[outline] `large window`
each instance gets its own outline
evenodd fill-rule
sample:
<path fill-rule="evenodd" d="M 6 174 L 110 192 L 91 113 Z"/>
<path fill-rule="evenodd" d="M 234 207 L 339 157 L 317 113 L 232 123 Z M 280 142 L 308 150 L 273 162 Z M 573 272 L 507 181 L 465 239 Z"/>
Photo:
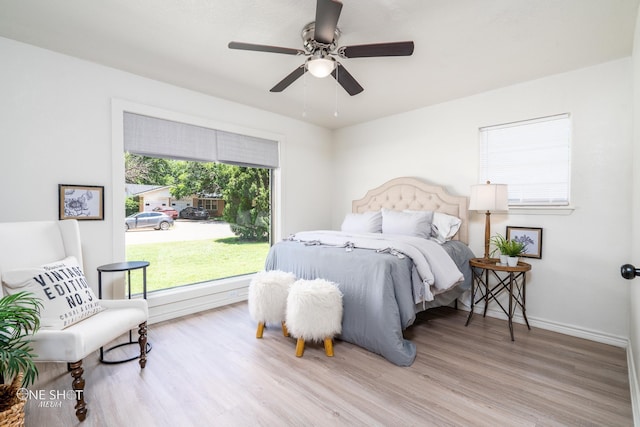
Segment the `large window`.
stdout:
<path fill-rule="evenodd" d="M 489 181 L 508 185 L 509 202 L 510 206 L 567 206 L 570 200 L 570 147 L 571 127 L 569 113 L 542 118 L 480 128 L 480 182 Z"/>
<path fill-rule="evenodd" d="M 157 210 L 178 216 L 170 230 L 130 229 L 125 234 L 126 259 L 144 259 L 151 262 L 148 272 L 148 290 L 153 291 L 252 273 L 261 270 L 270 245 L 271 221 L 272 171 L 278 165 L 278 143 L 274 141 L 125 112 L 124 129 L 125 166 L 128 184 L 135 184 L 140 193 L 127 198 L 126 208 L 138 211 Z"/>

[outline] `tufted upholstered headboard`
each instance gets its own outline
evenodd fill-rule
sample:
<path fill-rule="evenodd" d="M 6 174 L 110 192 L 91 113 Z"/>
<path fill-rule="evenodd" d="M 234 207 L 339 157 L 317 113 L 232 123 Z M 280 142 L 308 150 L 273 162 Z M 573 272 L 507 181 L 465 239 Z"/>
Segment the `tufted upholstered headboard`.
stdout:
<path fill-rule="evenodd" d="M 376 188 L 369 190 L 363 198 L 352 201 L 352 212 L 357 213 L 368 211 L 375 211 L 383 208 L 400 211 L 407 209 L 414 210 L 432 210 L 456 216 L 462 220 L 461 227 L 454 238 L 468 244 L 468 198 L 464 196 L 454 196 L 450 194 L 442 187 L 428 184 L 418 179 L 409 177 L 402 177 L 393 179 Z"/>

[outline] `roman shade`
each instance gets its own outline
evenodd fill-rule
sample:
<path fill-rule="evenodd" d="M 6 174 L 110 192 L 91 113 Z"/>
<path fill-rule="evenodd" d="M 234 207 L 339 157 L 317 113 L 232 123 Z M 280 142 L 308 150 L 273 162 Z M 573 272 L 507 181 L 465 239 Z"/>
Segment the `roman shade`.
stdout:
<path fill-rule="evenodd" d="M 147 116 L 129 112 L 124 112 L 124 148 L 126 152 L 152 157 L 163 157 L 184 160 L 226 163 L 242 166 L 268 168 L 277 168 L 279 164 L 278 142 L 271 140 L 214 129 L 190 124 Z"/>

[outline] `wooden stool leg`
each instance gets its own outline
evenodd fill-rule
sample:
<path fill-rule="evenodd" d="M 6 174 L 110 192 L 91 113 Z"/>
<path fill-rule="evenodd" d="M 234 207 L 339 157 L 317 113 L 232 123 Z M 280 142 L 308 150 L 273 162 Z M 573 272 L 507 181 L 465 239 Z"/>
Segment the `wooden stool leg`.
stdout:
<path fill-rule="evenodd" d="M 325 338 L 324 340 L 324 344 L 325 352 L 328 357 L 332 357 L 334 356 L 333 347 L 333 342 L 331 338 Z"/>
<path fill-rule="evenodd" d="M 304 339 L 300 338 L 297 339 L 296 352 L 296 357 L 301 357 L 303 356 L 304 348 Z"/>
<path fill-rule="evenodd" d="M 258 338 L 258 339 L 263 337 L 263 333 L 265 325 L 264 322 L 259 322 L 258 325 L 256 333 L 256 338 Z"/>
<path fill-rule="evenodd" d="M 289 335 L 288 328 L 287 330 L 286 324 L 283 320 L 281 323 L 282 327 L 282 330 L 284 337 L 288 337 Z"/>

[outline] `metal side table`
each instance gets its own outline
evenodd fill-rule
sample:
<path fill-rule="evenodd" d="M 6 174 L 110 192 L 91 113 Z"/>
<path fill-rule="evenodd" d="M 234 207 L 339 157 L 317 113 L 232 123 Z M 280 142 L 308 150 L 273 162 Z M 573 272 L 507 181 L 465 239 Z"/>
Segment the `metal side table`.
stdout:
<path fill-rule="evenodd" d="M 127 280 L 128 298 L 131 299 L 131 271 L 139 269 L 143 269 L 143 298 L 147 299 L 146 268 L 151 264 L 146 261 L 127 261 L 99 266 L 98 269 L 99 300 L 102 298 L 102 273 L 105 272 L 111 273 L 116 272 L 127 272 Z M 141 356 L 137 355 L 123 360 L 105 360 L 104 355 L 108 352 L 117 348 L 134 344 L 138 345 L 137 341 L 133 340 L 132 331 L 129 331 L 129 341 L 124 343 L 118 344 L 107 349 L 100 348 L 100 362 L 107 364 L 116 364 L 131 361 L 139 358 Z M 148 341 L 146 347 L 146 352 L 149 353 L 152 347 Z"/>
<path fill-rule="evenodd" d="M 483 317 L 486 316 L 488 306 L 490 301 L 495 301 L 507 316 L 511 340 L 514 341 L 513 320 L 515 308 L 520 306 L 524 320 L 528 329 L 531 330 L 526 314 L 526 273 L 531 270 L 531 265 L 520 261 L 517 265 L 512 267 L 505 265 L 499 264 L 497 259 L 474 258 L 469 261 L 472 271 L 473 277 L 471 291 L 471 308 L 465 326 L 468 326 L 474 312 L 474 305 L 484 299 L 484 310 Z M 503 291 L 508 292 L 508 311 L 502 304 L 497 297 Z M 497 284 L 493 285 L 489 284 L 490 277 L 496 278 Z M 480 292 L 480 298 L 476 299 L 476 292 Z"/>

